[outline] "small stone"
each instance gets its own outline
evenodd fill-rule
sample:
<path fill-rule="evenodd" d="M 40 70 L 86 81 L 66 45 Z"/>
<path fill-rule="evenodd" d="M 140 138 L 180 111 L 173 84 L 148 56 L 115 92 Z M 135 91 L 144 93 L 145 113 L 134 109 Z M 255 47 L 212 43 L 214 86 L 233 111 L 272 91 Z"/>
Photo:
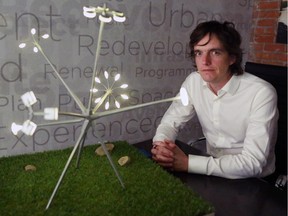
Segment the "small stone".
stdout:
<path fill-rule="evenodd" d="M 125 166 L 129 164 L 131 161 L 130 157 L 128 156 L 124 156 L 122 157 L 118 160 L 118 164 L 121 166 Z"/>
<path fill-rule="evenodd" d="M 33 165 L 26 165 L 25 167 L 25 171 L 36 171 L 36 167 Z"/>
<path fill-rule="evenodd" d="M 96 149 L 95 153 L 100 156 L 104 156 L 105 155 L 104 148 L 103 150 L 102 145 Z M 108 152 L 111 153 L 114 148 L 114 144 L 110 143 L 106 143 L 105 145 Z"/>

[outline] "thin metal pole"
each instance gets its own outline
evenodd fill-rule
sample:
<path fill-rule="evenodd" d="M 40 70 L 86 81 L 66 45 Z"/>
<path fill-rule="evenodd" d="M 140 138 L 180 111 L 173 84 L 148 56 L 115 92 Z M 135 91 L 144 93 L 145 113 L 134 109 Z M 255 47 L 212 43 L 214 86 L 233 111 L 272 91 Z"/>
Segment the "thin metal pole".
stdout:
<path fill-rule="evenodd" d="M 60 177 L 57 183 L 49 200 L 46 207 L 46 211 L 50 206 L 52 201 L 57 192 L 60 185 L 65 175 L 68 168 L 75 153 L 82 139 L 82 138 L 85 134 L 88 128 L 90 120 L 84 120 L 82 127 L 81 133 L 70 155 L 68 159 Z"/>
<path fill-rule="evenodd" d="M 107 149 L 105 144 L 101 141 L 101 145 L 110 163 L 110 164 L 112 167 L 122 187 L 125 189 L 125 186 L 119 173 L 118 172 L 118 171 L 115 165 L 114 164 L 114 163 L 110 155 L 110 154 Z"/>
<path fill-rule="evenodd" d="M 82 138 L 81 143 L 78 150 L 77 162 L 76 163 L 76 168 L 79 168 L 80 160 L 81 155 L 83 147 L 84 147 L 85 140 L 87 135 L 87 131 L 86 131 Z"/>
<path fill-rule="evenodd" d="M 98 34 L 97 46 L 95 54 L 95 58 L 93 71 L 92 80 L 90 91 L 89 99 L 88 104 L 88 108 L 87 106 L 88 111 L 91 111 L 92 101 L 92 97 L 93 93 L 92 90 L 94 87 L 95 80 L 96 74 L 96 70 L 98 62 L 98 60 L 101 48 L 101 44 L 102 36 L 105 22 L 100 21 L 99 33 Z"/>
<path fill-rule="evenodd" d="M 92 115 L 90 115 L 91 120 L 92 120 L 105 116 L 115 114 L 122 112 L 129 111 L 135 109 L 142 108 L 148 106 L 154 105 L 167 102 L 171 102 L 176 100 L 180 100 L 180 96 L 176 96 L 176 97 L 169 98 L 156 101 L 149 102 L 132 106 L 122 108 L 111 110 L 100 112 L 98 112 Z"/>
<path fill-rule="evenodd" d="M 62 78 L 58 71 L 57 71 L 55 67 L 50 60 L 46 55 L 43 50 L 41 46 L 35 39 L 33 35 L 32 35 L 34 43 L 35 44 L 42 55 L 46 60 L 49 64 L 53 70 L 55 74 L 65 87 L 72 97 L 79 107 L 81 109 L 82 113 L 87 113 L 87 110 L 86 110 L 84 105 L 79 98 L 70 88 L 65 82 Z"/>

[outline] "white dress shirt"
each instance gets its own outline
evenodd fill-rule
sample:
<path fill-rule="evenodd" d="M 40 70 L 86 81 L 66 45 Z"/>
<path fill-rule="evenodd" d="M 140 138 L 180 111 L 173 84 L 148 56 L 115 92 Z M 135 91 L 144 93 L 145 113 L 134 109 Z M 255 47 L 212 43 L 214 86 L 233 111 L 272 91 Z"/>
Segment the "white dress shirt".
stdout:
<path fill-rule="evenodd" d="M 273 86 L 267 82 L 255 76 L 245 72 L 243 75 L 237 76 L 233 75 L 223 88 L 218 91 L 216 96 L 209 88 L 208 85 L 197 72 L 192 72 L 186 79 L 182 85 L 187 90 L 189 98 L 189 106 L 183 106 L 180 101 L 174 101 L 164 115 L 152 141 L 163 141 L 164 139 L 175 140 L 178 132 L 181 127 L 196 114 L 202 127 L 203 133 L 206 138 L 207 153 L 212 156 L 206 156 L 188 155 L 189 159 L 188 172 L 202 174 L 219 176 L 231 179 L 266 176 L 274 172 L 275 168 L 275 159 L 274 148 L 277 136 L 277 122 L 278 118 L 277 101 L 277 95 Z"/>

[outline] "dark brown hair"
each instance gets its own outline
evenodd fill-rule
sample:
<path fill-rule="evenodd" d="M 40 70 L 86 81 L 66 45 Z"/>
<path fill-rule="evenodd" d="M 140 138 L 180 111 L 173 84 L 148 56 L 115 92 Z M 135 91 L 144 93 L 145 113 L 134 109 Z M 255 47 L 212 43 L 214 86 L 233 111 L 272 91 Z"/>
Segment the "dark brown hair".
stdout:
<path fill-rule="evenodd" d="M 193 60 L 195 60 L 194 51 L 194 46 L 203 38 L 208 34 L 210 38 L 208 44 L 211 38 L 211 35 L 215 35 L 220 41 L 229 55 L 235 57 L 235 62 L 229 68 L 231 73 L 234 74 L 239 75 L 243 74 L 243 70 L 241 65 L 242 63 L 242 57 L 243 55 L 241 47 L 241 37 L 239 33 L 235 28 L 234 24 L 230 22 L 221 23 L 217 21 L 210 21 L 204 22 L 199 24 L 191 34 L 190 39 L 189 46 L 191 50 L 190 54 Z"/>

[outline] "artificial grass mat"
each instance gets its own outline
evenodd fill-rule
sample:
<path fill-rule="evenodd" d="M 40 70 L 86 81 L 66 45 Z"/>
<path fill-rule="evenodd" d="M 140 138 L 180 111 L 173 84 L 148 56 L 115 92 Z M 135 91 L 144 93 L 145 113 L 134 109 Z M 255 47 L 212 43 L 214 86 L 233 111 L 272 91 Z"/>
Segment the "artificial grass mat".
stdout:
<path fill-rule="evenodd" d="M 80 167 L 76 170 L 76 155 L 71 163 L 63 180 L 48 210 L 45 210 L 47 203 L 71 152 L 72 148 L 61 150 L 2 158 L 0 158 L 0 211 L 1 215 L 27 215 L 31 216 L 40 215 L 54 216 L 65 215 L 75 215 L 79 216 L 94 215 L 115 215 L 148 216 L 177 215 L 181 216 L 190 215 L 204 215 L 213 212 L 213 207 L 184 185 L 181 181 L 164 170 L 141 153 L 134 147 L 125 142 L 114 142 L 115 147 L 111 154 L 111 156 L 120 174 L 125 185 L 125 189 L 123 189 L 111 166 L 106 156 L 96 156 L 95 149 L 100 145 L 91 145 L 83 147 L 80 163 Z M 128 155 L 131 159 L 131 163 L 126 166 L 121 167 L 117 162 L 119 158 Z M 24 168 L 27 164 L 33 164 L 38 169 L 35 171 L 25 171 Z"/>

